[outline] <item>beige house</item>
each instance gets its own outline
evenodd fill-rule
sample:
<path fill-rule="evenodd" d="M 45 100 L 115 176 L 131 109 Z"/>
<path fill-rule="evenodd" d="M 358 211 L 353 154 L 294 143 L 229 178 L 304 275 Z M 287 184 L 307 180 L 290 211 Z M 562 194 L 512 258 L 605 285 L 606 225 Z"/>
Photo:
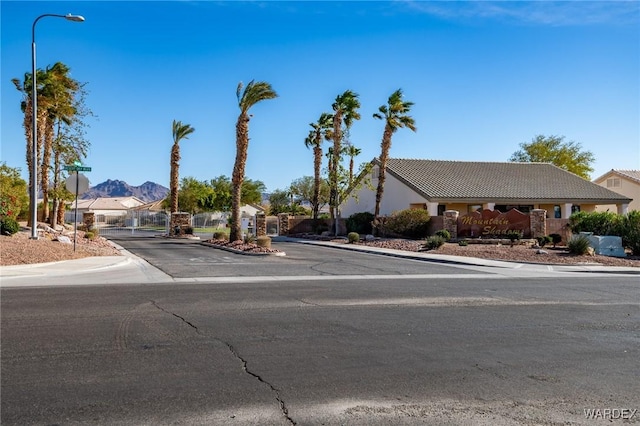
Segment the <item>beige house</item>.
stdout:
<path fill-rule="evenodd" d="M 431 216 L 442 216 L 445 210 L 455 210 L 463 214 L 481 209 L 507 211 L 514 207 L 526 214 L 534 209 L 545 209 L 549 218 L 567 218 L 575 211 L 594 211 L 598 205 L 613 205 L 617 213 L 627 213 L 631 198 L 596 184 L 548 163 L 482 162 L 450 161 L 391 158 L 387 162 L 385 188 L 379 213 L 384 216 L 396 211 L 411 208 L 423 208 L 428 210 Z M 346 217 L 359 212 L 374 212 L 376 188 L 378 183 L 379 162 L 374 158 L 370 175 L 358 177 L 361 184 L 352 191 L 341 205 L 341 216 Z"/>
<path fill-rule="evenodd" d="M 126 216 L 130 209 L 143 205 L 143 201 L 133 196 L 127 197 L 101 197 L 93 199 L 81 200 L 77 200 L 77 207 L 75 201 L 68 206 L 65 215 L 65 222 L 73 222 L 76 208 L 77 208 L 77 220 L 81 223 L 84 212 L 94 212 L 96 223 L 102 223 L 107 221 L 107 218 L 117 216 Z"/>
<path fill-rule="evenodd" d="M 632 199 L 629 205 L 629 210 L 640 210 L 640 170 L 617 170 L 613 169 L 593 181 L 595 183 Z M 606 205 L 598 205 L 596 208 L 597 211 L 611 211 L 616 212 L 616 206 L 611 203 Z"/>

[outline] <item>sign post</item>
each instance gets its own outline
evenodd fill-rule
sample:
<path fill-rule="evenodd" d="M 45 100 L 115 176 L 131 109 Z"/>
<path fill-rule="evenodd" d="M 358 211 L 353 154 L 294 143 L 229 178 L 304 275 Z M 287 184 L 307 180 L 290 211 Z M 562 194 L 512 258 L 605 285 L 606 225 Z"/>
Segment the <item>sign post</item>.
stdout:
<path fill-rule="evenodd" d="M 89 187 L 89 181 L 85 176 L 79 173 L 79 171 L 91 171 L 91 167 L 82 166 L 76 162 L 74 165 L 67 165 L 63 167 L 64 170 L 69 171 L 75 171 L 75 174 L 70 175 L 65 182 L 66 189 L 75 194 L 75 202 L 74 225 L 74 253 L 76 250 L 77 232 L 78 194 L 86 192 Z"/>

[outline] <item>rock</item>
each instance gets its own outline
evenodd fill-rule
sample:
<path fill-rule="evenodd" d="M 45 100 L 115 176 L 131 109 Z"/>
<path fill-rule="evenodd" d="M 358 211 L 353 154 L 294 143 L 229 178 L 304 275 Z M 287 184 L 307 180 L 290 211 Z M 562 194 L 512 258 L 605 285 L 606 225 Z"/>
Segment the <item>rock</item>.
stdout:
<path fill-rule="evenodd" d="M 56 237 L 57 238 L 53 241 L 57 241 L 66 244 L 71 244 L 72 242 L 70 238 L 66 236 L 60 235 Z"/>
<path fill-rule="evenodd" d="M 536 254 L 542 254 L 546 255 L 549 254 L 548 251 L 542 249 L 538 249 L 537 251 L 536 249 Z"/>
<path fill-rule="evenodd" d="M 377 238 L 370 234 L 366 234 L 368 235 L 365 235 L 364 240 L 367 241 L 375 241 L 376 239 Z"/>
<path fill-rule="evenodd" d="M 592 247 L 588 247 L 587 250 L 587 255 L 591 256 L 595 256 L 595 249 Z"/>

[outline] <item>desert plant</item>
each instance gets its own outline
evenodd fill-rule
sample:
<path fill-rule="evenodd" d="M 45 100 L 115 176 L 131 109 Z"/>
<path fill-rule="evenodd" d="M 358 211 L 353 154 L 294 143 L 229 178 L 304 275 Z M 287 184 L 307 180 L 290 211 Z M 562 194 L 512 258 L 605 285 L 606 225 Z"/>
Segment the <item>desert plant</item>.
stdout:
<path fill-rule="evenodd" d="M 253 234 L 249 233 L 247 233 L 244 237 L 244 243 L 249 244 L 251 244 L 255 242 L 255 237 Z"/>
<path fill-rule="evenodd" d="M 21 229 L 18 223 L 14 218 L 10 217 L 4 217 L 0 222 L 0 233 L 3 235 L 12 235 L 16 233 Z"/>
<path fill-rule="evenodd" d="M 260 247 L 267 248 L 271 248 L 271 238 L 268 236 L 264 235 L 256 238 L 256 244 Z"/>
<path fill-rule="evenodd" d="M 384 224 L 385 229 L 390 232 L 399 235 L 410 238 L 423 238 L 427 236 L 430 217 L 428 211 L 423 209 L 407 209 L 395 213 L 391 216 L 387 218 Z"/>
<path fill-rule="evenodd" d="M 562 237 L 561 235 L 556 233 L 553 233 L 548 236 L 550 237 L 554 247 L 555 248 L 557 244 L 558 244 L 562 241 Z"/>
<path fill-rule="evenodd" d="M 552 243 L 553 239 L 549 236 L 541 236 L 536 238 L 537 241 L 539 246 L 542 247 L 543 247 L 548 244 Z"/>
<path fill-rule="evenodd" d="M 350 243 L 355 243 L 359 242 L 360 238 L 360 235 L 356 232 L 349 232 L 347 236 L 349 244 Z"/>
<path fill-rule="evenodd" d="M 468 241 L 464 240 L 460 240 L 458 243 L 459 246 L 468 246 Z"/>
<path fill-rule="evenodd" d="M 431 236 L 426 239 L 424 244 L 423 245 L 423 249 L 428 250 L 433 250 L 438 248 L 444 245 L 445 241 L 443 237 L 435 235 L 436 236 Z"/>
<path fill-rule="evenodd" d="M 523 234 L 522 233 L 521 231 L 509 231 L 506 233 L 506 237 L 510 240 L 510 245 L 513 246 L 515 242 L 520 240 L 521 239 Z"/>
<path fill-rule="evenodd" d="M 189 226 L 188 226 L 184 228 L 184 233 L 188 235 L 193 235 L 194 231 L 193 227 Z"/>
<path fill-rule="evenodd" d="M 93 240 L 97 238 L 97 235 L 92 231 L 86 231 L 85 234 L 85 238 L 91 240 Z"/>
<path fill-rule="evenodd" d="M 213 233 L 213 239 L 216 240 L 225 240 L 227 239 L 227 235 L 225 232 L 217 231 Z"/>
<path fill-rule="evenodd" d="M 588 253 L 590 245 L 589 239 L 583 235 L 574 235 L 570 240 L 567 245 L 569 252 L 576 255 L 583 255 Z"/>
<path fill-rule="evenodd" d="M 361 212 L 359 213 L 355 213 L 350 216 L 346 220 L 346 226 L 348 232 L 356 232 L 362 234 L 372 234 L 372 224 L 374 217 L 372 213 L 368 212 Z"/>
<path fill-rule="evenodd" d="M 445 241 L 449 241 L 451 239 L 451 235 L 449 231 L 445 229 L 441 229 L 434 234 L 437 236 L 438 236 L 442 237 Z"/>

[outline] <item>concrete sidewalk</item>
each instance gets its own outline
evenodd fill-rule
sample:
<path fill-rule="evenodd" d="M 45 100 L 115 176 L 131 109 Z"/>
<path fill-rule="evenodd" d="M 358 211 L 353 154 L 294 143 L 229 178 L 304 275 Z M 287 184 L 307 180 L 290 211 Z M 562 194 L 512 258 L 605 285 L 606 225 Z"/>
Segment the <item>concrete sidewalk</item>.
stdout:
<path fill-rule="evenodd" d="M 121 252 L 123 256 L 96 256 L 73 260 L 48 263 L 7 266 L 0 267 L 0 288 L 17 287 L 38 287 L 58 285 L 143 284 L 156 284 L 189 281 L 184 279 L 174 279 L 157 268 L 112 242 Z M 533 277 L 556 276 L 560 273 L 586 273 L 590 276 L 601 274 L 611 275 L 616 274 L 626 275 L 630 277 L 640 276 L 640 268 L 624 267 L 612 267 L 595 264 L 567 265 L 535 264 L 510 262 L 468 257 L 434 254 L 426 252 L 414 252 L 329 242 L 277 237 L 273 241 L 283 241 L 324 246 L 335 249 L 350 250 L 422 261 L 433 262 L 504 275 L 524 277 Z M 198 278 L 199 282 L 207 278 Z"/>

